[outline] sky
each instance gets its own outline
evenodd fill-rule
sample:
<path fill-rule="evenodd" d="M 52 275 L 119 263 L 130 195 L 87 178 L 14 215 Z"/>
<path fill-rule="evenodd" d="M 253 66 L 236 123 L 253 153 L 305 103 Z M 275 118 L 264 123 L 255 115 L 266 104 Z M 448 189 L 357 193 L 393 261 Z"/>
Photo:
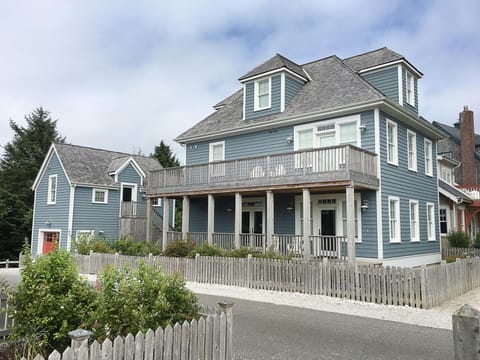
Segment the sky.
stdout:
<path fill-rule="evenodd" d="M 418 0 L 323 1 L 319 0 L 170 1 L 90 0 L 19 0 L 0 2 L 0 147 L 14 139 L 8 120 L 24 126 L 24 116 L 42 105 L 58 121 L 57 127 L 68 143 L 131 153 L 150 154 L 161 140 L 168 144 L 179 159 L 184 163 L 184 149 L 174 141 L 176 137 L 214 111 L 211 107 L 240 88 L 239 78 L 253 68 L 278 53 L 299 64 L 334 55 L 344 58 L 386 46 L 402 55 L 425 75 L 419 82 L 419 100 L 420 114 L 429 120 L 452 125 L 465 105 L 475 112 L 476 132 L 480 134 L 480 0 Z"/>

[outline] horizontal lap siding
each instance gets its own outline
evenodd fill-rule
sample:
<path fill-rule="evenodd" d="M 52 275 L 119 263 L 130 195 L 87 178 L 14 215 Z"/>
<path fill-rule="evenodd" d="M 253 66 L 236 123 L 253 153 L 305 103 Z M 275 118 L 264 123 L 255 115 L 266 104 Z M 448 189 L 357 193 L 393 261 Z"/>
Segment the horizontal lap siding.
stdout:
<path fill-rule="evenodd" d="M 372 85 L 388 97 L 398 103 L 399 101 L 398 70 L 397 65 L 393 67 L 381 70 L 368 73 L 362 74 L 362 77 L 366 80 Z"/>
<path fill-rule="evenodd" d="M 279 74 L 271 77 L 271 107 L 267 109 L 256 111 L 254 111 L 254 81 L 250 82 L 245 85 L 245 89 L 246 93 L 245 98 L 245 118 L 247 120 L 269 115 L 275 114 L 280 112 L 281 94 L 281 75 Z"/>
<path fill-rule="evenodd" d="M 274 234 L 295 234 L 295 194 L 276 194 L 274 200 L 274 210 L 275 214 L 274 221 Z M 292 210 L 286 210 L 291 206 Z"/>
<path fill-rule="evenodd" d="M 440 240 L 438 228 L 438 191 L 436 161 L 433 161 L 433 176 L 425 176 L 424 151 L 424 136 L 416 131 L 417 141 L 417 172 L 409 171 L 407 159 L 407 127 L 391 117 L 387 117 L 396 122 L 398 127 L 398 166 L 394 166 L 387 163 L 386 144 L 386 115 L 381 112 L 380 119 L 381 158 L 382 210 L 383 217 L 384 257 L 389 258 L 403 256 L 432 253 L 440 251 Z M 400 198 L 400 211 L 401 243 L 390 243 L 389 238 L 388 209 L 388 196 L 395 196 Z M 419 201 L 419 216 L 420 242 L 410 242 L 409 201 L 410 199 Z M 436 241 L 427 241 L 426 202 L 435 203 L 435 221 Z M 436 151 L 436 144 L 433 140 L 433 159 L 435 159 Z"/>
<path fill-rule="evenodd" d="M 285 108 L 289 105 L 292 100 L 298 93 L 301 89 L 303 85 L 303 83 L 287 75 L 285 77 Z"/>
<path fill-rule="evenodd" d="M 32 253 L 37 253 L 38 249 L 39 234 L 39 230 L 48 231 L 51 229 L 61 229 L 60 248 L 66 248 L 68 239 L 68 220 L 70 197 L 70 187 L 67 178 L 55 153 L 53 152 L 49 160 L 43 175 L 38 185 L 35 196 L 35 217 L 32 232 Z M 57 187 L 56 204 L 47 205 L 49 175 L 57 175 Z M 50 227 L 44 224 L 48 221 L 50 222 Z"/>
<path fill-rule="evenodd" d="M 103 231 L 106 238 L 112 240 L 116 240 L 118 237 L 118 227 L 120 195 L 120 190 L 108 189 L 108 204 L 97 204 L 92 202 L 92 188 L 82 187 L 76 187 L 75 192 L 73 230 L 72 237 L 76 238 L 78 230 L 94 230 L 96 235 L 98 235 L 99 231 Z"/>
<path fill-rule="evenodd" d="M 215 197 L 215 213 L 214 232 L 221 233 L 234 233 L 234 229 L 235 213 L 234 211 L 235 207 L 235 202 L 234 196 L 230 196 L 226 197 Z M 226 209 L 231 209 L 231 211 L 227 211 Z"/>
<path fill-rule="evenodd" d="M 137 172 L 133 166 L 130 163 L 118 176 L 118 183 L 133 183 L 138 184 L 137 189 L 137 216 L 146 216 L 146 209 L 147 203 L 146 196 L 144 199 L 143 194 L 140 190 L 141 176 Z"/>
<path fill-rule="evenodd" d="M 191 198 L 190 201 L 189 232 L 207 232 L 208 221 L 207 223 L 208 206 L 207 197 L 203 197 L 201 198 Z"/>

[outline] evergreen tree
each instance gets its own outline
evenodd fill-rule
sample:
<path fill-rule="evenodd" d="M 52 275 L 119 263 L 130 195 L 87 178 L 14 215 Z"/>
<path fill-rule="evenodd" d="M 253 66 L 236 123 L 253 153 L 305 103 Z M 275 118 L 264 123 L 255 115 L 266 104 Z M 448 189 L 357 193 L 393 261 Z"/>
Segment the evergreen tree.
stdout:
<path fill-rule="evenodd" d="M 155 146 L 154 153 L 149 155 L 152 157 L 157 159 L 164 168 L 166 168 L 175 167 L 180 165 L 179 161 L 172 152 L 169 146 L 165 144 L 162 140 L 158 146 Z"/>
<path fill-rule="evenodd" d="M 31 232 L 34 194 L 31 188 L 38 172 L 49 149 L 52 142 L 64 142 L 64 137 L 60 136 L 56 129 L 57 121 L 51 119 L 49 112 L 40 107 L 25 117 L 26 127 L 20 126 L 10 119 L 10 126 L 14 134 L 13 140 L 4 146 L 4 153 L 0 161 L 0 258 L 13 258 L 17 256 L 26 238 L 30 238 Z"/>

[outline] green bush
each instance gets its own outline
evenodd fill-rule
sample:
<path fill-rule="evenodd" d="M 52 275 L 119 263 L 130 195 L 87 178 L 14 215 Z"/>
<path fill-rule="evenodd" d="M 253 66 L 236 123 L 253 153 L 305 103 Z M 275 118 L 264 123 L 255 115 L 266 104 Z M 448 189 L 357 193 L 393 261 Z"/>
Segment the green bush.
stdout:
<path fill-rule="evenodd" d="M 225 252 L 224 256 L 228 257 L 241 258 L 245 258 L 250 254 L 253 256 L 259 255 L 261 253 L 256 250 L 248 247 L 239 247 L 241 248 L 229 250 Z"/>
<path fill-rule="evenodd" d="M 150 253 L 157 256 L 160 252 L 160 248 L 158 243 L 154 243 L 145 241 L 134 241 L 131 237 L 127 237 L 115 241 L 112 245 L 113 250 L 119 253 L 119 254 L 137 256 L 145 256 Z"/>
<path fill-rule="evenodd" d="M 453 247 L 462 248 L 466 248 L 470 247 L 470 240 L 466 233 L 462 231 L 453 231 L 448 234 L 447 238 L 450 246 Z"/>
<path fill-rule="evenodd" d="M 107 268 L 100 274 L 100 288 L 95 310 L 92 314 L 90 321 L 95 337 L 100 340 L 106 337 L 112 338 L 118 335 L 124 336 L 130 333 L 135 334 L 139 331 L 144 331 L 186 320 L 190 320 L 198 315 L 194 306 L 197 300 L 193 293 L 186 289 L 184 280 L 176 276 L 168 276 L 153 268 L 141 263 L 137 270 L 125 268 L 121 269 Z"/>
<path fill-rule="evenodd" d="M 187 241 L 177 240 L 172 242 L 167 246 L 167 247 L 162 253 L 163 256 L 178 257 L 186 257 L 195 247 L 195 243 L 190 241 Z"/>
<path fill-rule="evenodd" d="M 476 248 L 480 248 L 480 233 L 477 233 L 473 243 L 473 247 Z"/>
<path fill-rule="evenodd" d="M 10 291 L 9 298 L 10 309 L 15 323 L 11 339 L 20 344 L 19 355 L 24 356 L 37 352 L 45 355 L 56 349 L 61 352 L 70 342 L 68 332 L 84 325 L 88 318 L 93 305 L 96 294 L 85 281 L 80 278 L 74 261 L 70 253 L 63 250 L 55 250 L 33 262 L 29 255 L 25 256 L 25 267 L 22 271 L 22 279 L 15 290 Z M 30 254 L 26 249 L 25 254 Z"/>
<path fill-rule="evenodd" d="M 190 257 L 194 257 L 197 253 L 201 255 L 202 256 L 223 256 L 223 250 L 218 247 L 214 245 L 210 245 L 206 243 L 203 243 L 205 244 L 195 246 L 193 250 L 187 255 Z"/>
<path fill-rule="evenodd" d="M 84 255 L 88 255 L 92 251 L 96 253 L 115 253 L 115 251 L 112 247 L 109 241 L 104 237 L 96 237 L 93 239 L 82 239 L 78 241 L 73 241 L 74 247 L 79 254 Z"/>

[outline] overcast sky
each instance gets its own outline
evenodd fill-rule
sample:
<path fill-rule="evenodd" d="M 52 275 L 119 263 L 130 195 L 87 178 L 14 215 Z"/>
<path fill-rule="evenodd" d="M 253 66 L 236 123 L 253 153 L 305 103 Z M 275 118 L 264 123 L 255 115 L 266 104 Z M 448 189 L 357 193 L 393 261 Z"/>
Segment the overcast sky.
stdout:
<path fill-rule="evenodd" d="M 82 0 L 56 1 L 0 1 L 0 146 L 12 140 L 9 119 L 24 126 L 24 115 L 41 106 L 50 111 L 53 118 L 58 120 L 58 129 L 69 143 L 132 153 L 140 151 L 148 155 L 162 138 L 183 162 L 185 150 L 172 140 L 213 111 L 212 106 L 241 87 L 238 78 L 260 63 L 279 53 L 300 64 L 335 54 L 343 58 L 386 46 L 403 55 L 425 75 L 420 82 L 420 114 L 430 120 L 452 125 L 465 104 L 476 112 L 476 132 L 480 133 L 480 0 L 434 1 L 399 0 L 339 1 L 300 0 L 290 1 L 245 0 L 241 1 L 114 1 Z"/>

